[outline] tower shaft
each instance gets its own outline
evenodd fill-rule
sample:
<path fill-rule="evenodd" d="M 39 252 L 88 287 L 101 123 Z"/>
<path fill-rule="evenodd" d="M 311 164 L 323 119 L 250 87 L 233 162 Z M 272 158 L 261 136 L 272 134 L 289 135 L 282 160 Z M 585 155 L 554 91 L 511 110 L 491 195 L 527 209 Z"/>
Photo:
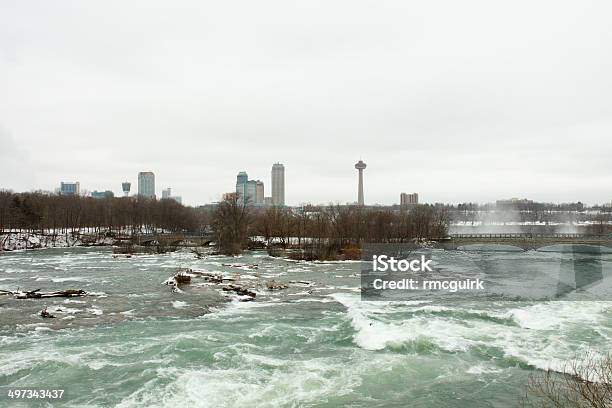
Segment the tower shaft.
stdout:
<path fill-rule="evenodd" d="M 359 173 L 358 186 L 358 198 L 357 202 L 359 206 L 364 206 L 363 180 L 363 170 L 367 167 L 365 163 L 361 160 L 359 160 L 359 162 L 355 164 L 355 168 L 357 169 Z"/>
<path fill-rule="evenodd" d="M 358 205 L 363 207 L 364 203 L 363 182 L 363 169 L 358 169 L 359 173 L 358 184 Z"/>

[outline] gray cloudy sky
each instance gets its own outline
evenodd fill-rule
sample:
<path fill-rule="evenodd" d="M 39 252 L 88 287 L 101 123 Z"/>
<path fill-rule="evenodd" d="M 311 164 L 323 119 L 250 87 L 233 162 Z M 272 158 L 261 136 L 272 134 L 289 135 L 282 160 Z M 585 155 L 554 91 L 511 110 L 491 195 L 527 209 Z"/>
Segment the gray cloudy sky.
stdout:
<path fill-rule="evenodd" d="M 234 189 L 236 172 L 246 170 L 251 178 L 264 180 L 269 195 L 271 165 L 278 160 L 286 166 L 286 195 L 288 204 L 356 201 L 356 162 L 360 157 L 369 165 L 365 172 L 366 203 L 397 203 L 401 192 L 417 191 L 425 202 L 486 201 L 516 196 L 549 201 L 609 202 L 612 198 L 612 11 L 611 1 L 364 1 L 358 0 L 328 1 L 22 1 L 0 0 L 0 187 L 16 190 L 55 189 L 61 180 L 79 180 L 84 189 L 111 189 L 119 193 L 121 180 L 136 182 L 137 171 L 153 170 L 156 174 L 158 195 L 168 185 L 189 204 L 209 202 Z"/>

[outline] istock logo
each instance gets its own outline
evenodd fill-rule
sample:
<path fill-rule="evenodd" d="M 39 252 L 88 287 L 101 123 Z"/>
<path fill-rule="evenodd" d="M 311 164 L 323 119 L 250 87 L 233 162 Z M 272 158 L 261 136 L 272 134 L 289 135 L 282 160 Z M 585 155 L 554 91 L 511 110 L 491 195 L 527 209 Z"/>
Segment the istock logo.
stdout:
<path fill-rule="evenodd" d="M 372 270 L 375 272 L 406 272 L 410 271 L 415 272 L 433 272 L 432 268 L 429 266 L 432 261 L 431 259 L 426 259 L 425 255 L 421 255 L 420 259 L 415 259 L 411 260 L 405 259 L 396 260 L 393 256 L 381 255 L 373 255 L 372 266 Z"/>

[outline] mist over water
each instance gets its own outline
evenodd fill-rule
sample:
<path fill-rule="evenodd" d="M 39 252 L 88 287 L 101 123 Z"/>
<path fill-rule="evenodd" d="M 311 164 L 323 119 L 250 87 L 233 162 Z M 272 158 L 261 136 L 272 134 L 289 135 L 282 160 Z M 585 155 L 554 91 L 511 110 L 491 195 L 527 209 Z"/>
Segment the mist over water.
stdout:
<path fill-rule="evenodd" d="M 572 234 L 587 233 L 584 225 L 581 226 L 576 223 L 576 216 L 566 212 L 560 212 L 554 216 L 554 220 L 547 222 L 542 222 L 526 221 L 524 214 L 516 210 L 496 209 L 493 211 L 478 211 L 470 215 L 469 220 L 463 220 L 450 224 L 449 233 L 454 234 L 487 234 L 510 233 L 533 233 L 550 234 L 555 233 Z"/>
<path fill-rule="evenodd" d="M 331 407 L 411 406 L 514 407 L 530 373 L 547 368 L 561 370 L 566 360 L 587 349 L 606 351 L 612 346 L 612 301 L 569 301 L 537 302 L 464 298 L 458 303 L 434 298 L 395 302 L 363 302 L 360 297 L 359 262 L 292 262 L 253 252 L 235 258 L 215 256 L 199 260 L 187 252 L 113 259 L 109 249 L 73 248 L 10 253 L 0 256 L 0 289 L 54 289 L 81 288 L 98 295 L 84 298 L 15 300 L 0 296 L 0 387 L 65 388 L 66 394 L 61 406 L 182 407 L 302 406 Z M 570 259 L 569 255 L 557 252 L 471 252 L 433 250 L 426 253 L 458 273 L 472 265 L 507 274 L 506 285 L 520 285 L 525 265 L 536 264 L 558 276 L 562 259 Z M 213 287 L 196 278 L 181 294 L 162 284 L 179 266 L 225 274 L 256 289 L 258 282 L 273 279 L 278 282 L 309 281 L 312 285 L 294 283 L 286 290 L 272 292 L 259 288 L 256 302 L 230 302 Z M 610 271 L 612 254 L 597 254 L 602 270 Z M 36 315 L 46 305 L 58 318 L 43 320 Z"/>

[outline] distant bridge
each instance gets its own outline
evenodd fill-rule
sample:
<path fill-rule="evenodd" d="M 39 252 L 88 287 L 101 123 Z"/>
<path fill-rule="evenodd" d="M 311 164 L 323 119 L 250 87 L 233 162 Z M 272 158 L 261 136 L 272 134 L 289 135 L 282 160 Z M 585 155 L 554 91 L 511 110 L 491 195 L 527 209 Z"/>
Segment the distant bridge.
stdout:
<path fill-rule="evenodd" d="M 470 245 L 505 245 L 514 246 L 526 250 L 539 249 L 547 246 L 563 244 L 597 246 L 612 248 L 612 234 L 606 235 L 573 234 L 567 233 L 544 234 L 538 233 L 505 233 L 477 234 L 471 233 L 469 234 L 450 234 L 447 238 L 437 239 L 440 247 L 451 250 Z M 193 234 L 173 233 L 169 234 L 143 234 L 131 236 L 120 236 L 116 238 L 115 245 L 120 245 L 130 243 L 134 245 L 149 246 L 156 245 L 186 247 L 209 246 L 214 240 L 214 236 L 210 234 L 197 235 Z"/>
<path fill-rule="evenodd" d="M 215 240 L 212 234 L 195 235 L 191 234 L 172 233 L 170 234 L 140 234 L 132 236 L 120 236 L 116 238 L 115 245 L 122 245 L 129 244 L 145 246 L 161 245 L 171 247 L 188 247 L 207 246 Z"/>
<path fill-rule="evenodd" d="M 439 240 L 440 246 L 446 249 L 456 249 L 463 246 L 470 245 L 478 245 L 491 244 L 516 246 L 525 250 L 536 249 L 553 245 L 566 244 L 579 245 L 602 246 L 612 248 L 612 234 L 608 235 L 568 234 L 560 233 L 550 234 L 528 233 L 495 233 L 493 234 L 452 234 L 446 239 Z"/>

